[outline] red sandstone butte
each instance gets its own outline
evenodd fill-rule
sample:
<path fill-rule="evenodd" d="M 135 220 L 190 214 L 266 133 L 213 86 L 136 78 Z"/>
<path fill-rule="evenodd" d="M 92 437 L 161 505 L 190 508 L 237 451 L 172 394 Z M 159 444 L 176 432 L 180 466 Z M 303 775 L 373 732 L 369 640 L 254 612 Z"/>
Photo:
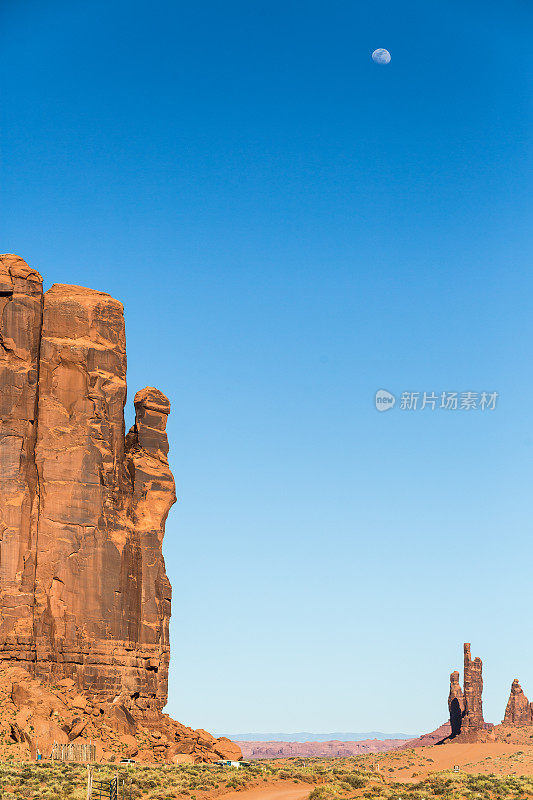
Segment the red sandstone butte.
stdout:
<path fill-rule="evenodd" d="M 168 464 L 168 442 L 165 430 L 171 404 L 162 392 L 149 386 L 135 394 L 136 422 L 126 437 L 123 411 L 126 399 L 126 346 L 123 305 L 105 293 L 76 286 L 54 285 L 43 295 L 41 276 L 16 255 L 0 255 L 0 662 L 6 668 L 16 664 L 34 678 L 51 684 L 68 679 L 94 703 L 112 703 L 143 725 L 158 726 L 172 722 L 161 714 L 167 700 L 171 590 L 161 550 L 166 518 L 176 498 L 174 480 Z M 206 734 L 204 749 L 214 755 L 217 740 Z M 194 753 L 199 737 L 192 737 L 188 752 Z M 239 748 L 223 746 L 238 758 Z"/>

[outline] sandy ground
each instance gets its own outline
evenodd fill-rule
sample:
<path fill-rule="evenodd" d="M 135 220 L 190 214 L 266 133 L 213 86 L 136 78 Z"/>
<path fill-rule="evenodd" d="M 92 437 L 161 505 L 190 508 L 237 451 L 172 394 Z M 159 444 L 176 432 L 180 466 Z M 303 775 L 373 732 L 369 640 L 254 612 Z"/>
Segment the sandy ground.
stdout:
<path fill-rule="evenodd" d="M 533 774 L 533 746 L 521 744 L 510 744 L 502 742 L 490 742 L 467 744 L 450 742 L 446 744 L 397 752 L 393 751 L 376 757 L 365 759 L 366 763 L 378 769 L 384 779 L 405 782 L 418 781 L 432 773 L 444 770 L 453 770 L 454 766 L 458 766 L 460 772 L 474 774 L 495 774 L 500 776 Z"/>
<path fill-rule="evenodd" d="M 304 800 L 309 794 L 313 787 L 308 784 L 285 782 L 281 785 L 272 785 L 264 787 L 255 787 L 237 792 L 234 790 L 217 796 L 217 800 L 235 800 L 236 794 L 240 800 Z"/>

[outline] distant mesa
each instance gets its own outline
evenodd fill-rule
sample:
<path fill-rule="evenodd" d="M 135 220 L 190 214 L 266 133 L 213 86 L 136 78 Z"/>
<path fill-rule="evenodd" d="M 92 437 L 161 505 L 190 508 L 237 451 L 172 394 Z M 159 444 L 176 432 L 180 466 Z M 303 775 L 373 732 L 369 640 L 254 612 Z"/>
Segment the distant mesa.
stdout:
<path fill-rule="evenodd" d="M 360 755 L 384 752 L 400 748 L 405 743 L 406 739 L 365 739 L 367 740 L 348 741 L 337 740 L 317 741 L 284 741 L 234 740 L 241 748 L 245 758 L 262 759 L 290 758 L 297 757 L 313 758 L 318 757 L 328 758 L 350 757 Z"/>
<path fill-rule="evenodd" d="M 385 733 L 376 731 L 359 733 L 347 732 L 321 733 L 302 732 L 294 733 L 253 733 L 227 734 L 227 737 L 235 741 L 258 741 L 269 742 L 273 741 L 288 742 L 319 742 L 340 741 L 344 742 L 372 740 L 383 740 L 400 739 L 404 740 L 413 739 L 412 735 L 401 733 Z"/>
<path fill-rule="evenodd" d="M 176 498 L 173 477 L 169 467 L 166 425 L 171 403 L 159 389 L 148 386 L 135 394 L 135 424 L 125 436 L 126 347 L 123 305 L 105 293 L 77 286 L 55 284 L 43 295 L 41 276 L 16 255 L 0 255 L 0 681 L 5 697 L 0 707 L 0 731 L 23 751 L 39 749 L 48 756 L 52 741 L 69 742 L 89 737 L 99 743 L 101 757 L 109 760 L 127 752 L 141 760 L 170 761 L 205 761 L 241 757 L 240 749 L 232 743 L 183 726 L 162 713 L 168 696 L 170 589 L 162 552 L 166 518 Z"/>
<path fill-rule="evenodd" d="M 241 747 L 244 757 L 257 759 L 303 757 L 348 757 L 370 753 L 384 752 L 401 747 L 404 743 L 412 738 L 405 734 L 386 734 L 381 732 L 353 733 L 342 732 L 321 734 L 305 732 L 297 733 L 253 733 L 228 735 L 229 739 L 235 742 Z"/>

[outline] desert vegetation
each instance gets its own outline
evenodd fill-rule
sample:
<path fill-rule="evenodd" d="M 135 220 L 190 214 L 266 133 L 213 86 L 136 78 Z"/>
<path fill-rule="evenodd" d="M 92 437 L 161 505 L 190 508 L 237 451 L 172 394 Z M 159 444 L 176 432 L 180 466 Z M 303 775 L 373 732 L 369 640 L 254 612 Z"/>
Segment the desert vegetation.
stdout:
<path fill-rule="evenodd" d="M 508 798 L 523 800 L 533 797 L 533 776 L 510 776 L 457 774 L 449 771 L 435 773 L 417 782 L 398 783 L 356 758 L 334 760 L 314 759 L 254 764 L 248 769 L 221 769 L 213 765 L 198 765 L 156 766 L 134 765 L 119 769 L 120 781 L 125 780 L 124 800 L 163 800 L 206 800 L 231 791 L 237 793 L 245 789 L 283 783 L 300 783 L 309 800 L 401 800 L 498 800 Z M 85 800 L 86 767 L 82 765 L 57 763 L 30 764 L 6 762 L 0 764 L 0 800 Z M 96 767 L 95 776 L 100 780 L 110 780 L 116 773 L 116 766 Z"/>
<path fill-rule="evenodd" d="M 520 800 L 533 797 L 533 777 L 511 777 L 505 778 L 492 775 L 459 775 L 448 773 L 437 773 L 417 783 L 401 784 L 393 781 L 387 782 L 376 774 L 356 773 L 336 777 L 314 788 L 309 795 L 309 800 L 349 800 L 349 798 L 371 798 L 386 800 L 428 800 L 432 798 L 444 800 L 496 800 L 500 798 L 514 798 Z"/>
<path fill-rule="evenodd" d="M 387 800 L 429 800 L 434 797 L 443 800 L 497 800 L 501 798 L 514 798 L 520 800 L 533 797 L 533 776 L 498 776 L 494 774 L 467 774 L 463 772 L 455 773 L 450 770 L 436 772 L 418 781 L 398 782 L 378 768 L 379 763 L 368 757 L 328 760 L 313 759 L 303 763 L 286 763 L 277 770 L 277 776 L 295 781 L 301 780 L 315 785 L 310 791 L 309 800 L 350 800 L 354 798 L 373 798 Z"/>
<path fill-rule="evenodd" d="M 170 800 L 177 797 L 187 800 L 196 800 L 210 793 L 216 794 L 220 790 L 224 791 L 239 790 L 262 781 L 264 776 L 270 772 L 258 766 L 247 769 L 222 769 L 213 765 L 200 765 L 152 766 L 134 764 L 130 766 L 121 765 L 120 769 L 112 765 L 95 767 L 94 778 L 99 781 L 110 781 L 118 772 L 120 789 L 118 800 L 122 800 L 122 782 L 124 781 L 124 800 L 160 800 Z M 0 800 L 72 800 L 86 800 L 87 767 L 83 765 L 55 762 L 23 763 L 13 761 L 0 763 Z"/>

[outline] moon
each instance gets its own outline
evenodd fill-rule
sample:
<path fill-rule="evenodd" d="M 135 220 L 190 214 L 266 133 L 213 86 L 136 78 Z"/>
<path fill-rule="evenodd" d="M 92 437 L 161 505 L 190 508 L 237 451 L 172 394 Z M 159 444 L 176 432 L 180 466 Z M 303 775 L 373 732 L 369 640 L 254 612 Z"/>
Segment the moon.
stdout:
<path fill-rule="evenodd" d="M 377 48 L 372 54 L 372 58 L 374 62 L 378 64 L 383 65 L 389 64 L 391 60 L 391 56 L 388 50 L 381 48 Z"/>

